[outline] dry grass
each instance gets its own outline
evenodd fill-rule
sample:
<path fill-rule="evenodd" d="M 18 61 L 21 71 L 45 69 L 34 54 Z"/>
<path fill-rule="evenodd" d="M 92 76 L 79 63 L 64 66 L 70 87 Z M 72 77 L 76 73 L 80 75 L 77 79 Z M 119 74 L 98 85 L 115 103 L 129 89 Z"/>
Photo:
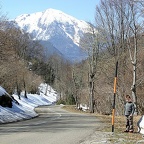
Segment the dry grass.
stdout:
<path fill-rule="evenodd" d="M 115 116 L 115 123 L 114 128 L 115 126 L 114 136 L 117 140 L 118 142 L 120 138 L 122 141 L 123 139 L 123 144 L 135 144 L 139 141 L 142 140 L 142 135 L 138 133 L 137 132 L 137 123 L 140 118 L 140 116 L 134 116 L 134 133 L 126 133 L 122 132 L 125 130 L 125 125 L 126 121 L 125 123 L 126 119 L 125 116 Z M 112 130 L 111 125 L 111 116 L 105 116 L 105 118 L 104 120 L 109 126 L 103 131 L 110 131 Z M 105 119 L 110 119 L 108 120 L 105 121 Z M 142 143 L 144 144 L 144 142 Z"/>
<path fill-rule="evenodd" d="M 110 139 L 112 143 L 129 144 L 138 144 L 138 141 L 143 140 L 144 140 L 144 139 L 143 139 L 141 134 L 137 133 L 137 123 L 140 118 L 140 116 L 134 116 L 134 133 L 126 133 L 122 132 L 125 130 L 125 120 L 126 122 L 125 116 L 115 116 L 114 133 L 114 134 Z M 105 123 L 106 123 L 106 125 L 102 131 L 105 132 L 111 132 L 112 130 L 111 121 L 112 117 L 110 116 L 105 115 L 93 114 L 94 115 L 99 118 L 99 119 Z M 75 106 L 64 106 L 63 108 L 69 111 L 79 113 L 86 113 L 82 111 L 76 109 Z M 142 143 L 139 143 L 142 144 L 143 143 L 144 144 L 144 143 L 143 141 Z"/>

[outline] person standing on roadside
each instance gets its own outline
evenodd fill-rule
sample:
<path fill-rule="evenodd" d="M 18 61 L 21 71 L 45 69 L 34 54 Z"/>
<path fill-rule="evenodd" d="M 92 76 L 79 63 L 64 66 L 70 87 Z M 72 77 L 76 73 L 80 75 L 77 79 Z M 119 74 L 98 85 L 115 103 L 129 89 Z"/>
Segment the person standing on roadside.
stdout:
<path fill-rule="evenodd" d="M 124 114 L 126 118 L 126 130 L 123 132 L 131 132 L 132 133 L 134 131 L 133 126 L 133 116 L 135 109 L 134 103 L 132 101 L 131 97 L 128 95 L 126 95 L 125 98 L 126 101 Z"/>

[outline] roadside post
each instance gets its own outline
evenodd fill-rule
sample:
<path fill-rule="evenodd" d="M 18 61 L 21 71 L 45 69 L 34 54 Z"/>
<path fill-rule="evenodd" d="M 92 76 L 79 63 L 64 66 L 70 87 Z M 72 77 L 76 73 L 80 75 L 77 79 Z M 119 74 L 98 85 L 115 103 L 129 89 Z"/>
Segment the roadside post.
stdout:
<path fill-rule="evenodd" d="M 118 60 L 116 63 L 115 73 L 114 82 L 114 94 L 113 101 L 112 114 L 112 132 L 114 132 L 114 124 L 115 110 L 115 103 L 116 95 L 116 91 L 117 77 L 118 64 Z"/>

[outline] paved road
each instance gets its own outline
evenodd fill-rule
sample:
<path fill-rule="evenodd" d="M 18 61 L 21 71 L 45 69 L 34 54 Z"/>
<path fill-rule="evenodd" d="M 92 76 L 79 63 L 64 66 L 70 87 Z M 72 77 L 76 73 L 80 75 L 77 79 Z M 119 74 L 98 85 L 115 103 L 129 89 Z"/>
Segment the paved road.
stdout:
<path fill-rule="evenodd" d="M 88 114 L 89 115 L 83 114 L 71 113 L 64 110 L 59 106 L 44 106 L 46 107 L 37 108 L 36 110 L 40 115 L 39 117 L 29 120 L 13 123 L 0 125 L 0 144 L 78 144 L 82 142 L 85 138 L 91 134 L 97 129 L 99 129 L 101 122 L 95 117 Z"/>

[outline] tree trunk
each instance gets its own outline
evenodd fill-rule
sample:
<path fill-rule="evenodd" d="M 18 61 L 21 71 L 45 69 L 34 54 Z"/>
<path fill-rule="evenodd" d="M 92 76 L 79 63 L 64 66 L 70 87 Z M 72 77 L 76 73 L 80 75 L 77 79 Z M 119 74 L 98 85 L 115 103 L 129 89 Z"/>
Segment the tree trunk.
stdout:
<path fill-rule="evenodd" d="M 94 113 L 94 82 L 92 78 L 91 77 L 90 84 L 90 113 Z"/>
<path fill-rule="evenodd" d="M 18 84 L 18 82 L 16 82 L 17 90 L 17 94 L 19 99 L 21 99 L 20 94 L 20 90 Z"/>
<path fill-rule="evenodd" d="M 48 85 L 47 83 L 45 94 L 47 97 Z"/>
<path fill-rule="evenodd" d="M 135 107 L 135 114 L 138 115 L 137 101 L 136 90 L 136 64 L 133 64 L 133 83 L 131 87 L 132 93 L 133 103 L 134 101 Z"/>
<path fill-rule="evenodd" d="M 136 82 L 137 78 L 136 77 L 137 63 L 137 34 L 135 29 L 134 43 L 134 59 L 132 63 L 133 65 L 133 83 L 131 88 L 132 92 L 133 101 L 135 105 L 135 114 L 138 115 L 137 99 L 136 92 Z"/>
<path fill-rule="evenodd" d="M 26 84 L 24 79 L 23 77 L 24 87 L 24 91 L 25 91 L 24 96 L 25 98 L 29 98 L 27 97 Z"/>

